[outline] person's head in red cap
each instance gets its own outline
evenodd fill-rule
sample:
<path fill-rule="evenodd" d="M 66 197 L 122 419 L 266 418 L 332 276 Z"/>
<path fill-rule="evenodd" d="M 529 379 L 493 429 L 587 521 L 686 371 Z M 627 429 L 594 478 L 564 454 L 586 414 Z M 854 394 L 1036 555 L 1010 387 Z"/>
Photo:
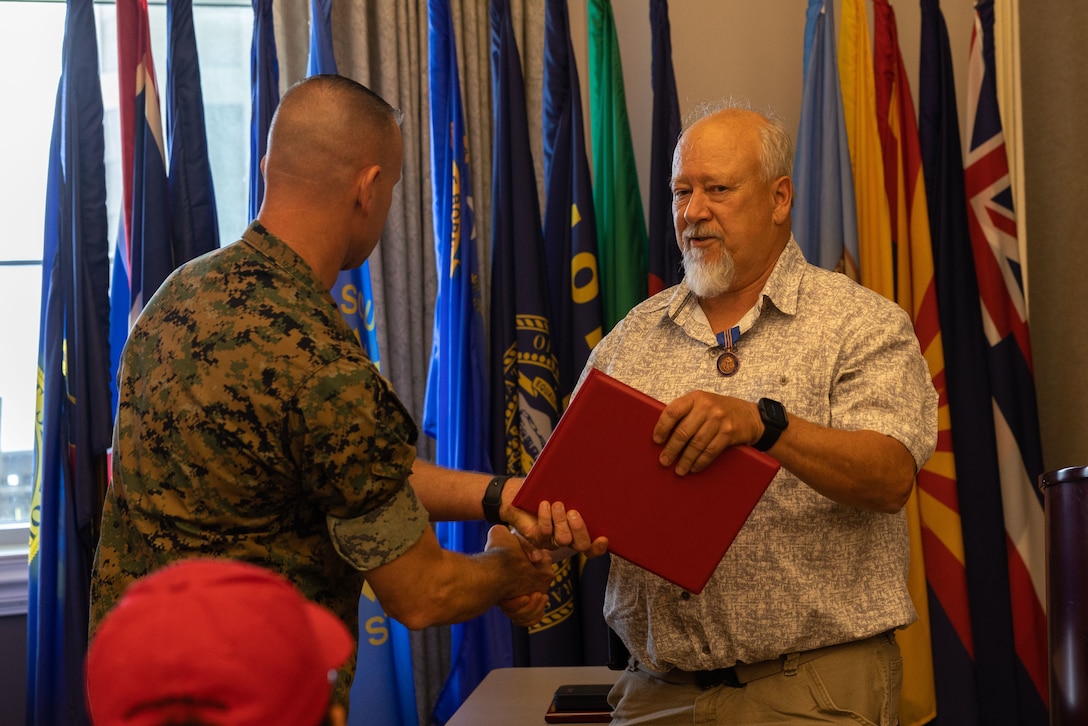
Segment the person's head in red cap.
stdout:
<path fill-rule="evenodd" d="M 355 643 L 343 623 L 326 608 L 306 600 L 290 582 L 265 568 L 228 560 L 197 559 L 178 562 L 136 581 L 102 623 L 90 645 L 86 663 L 86 692 L 91 721 L 97 726 L 164 726 L 168 724 L 212 724 L 226 726 L 285 724 L 311 726 L 326 723 L 335 672 L 354 651 Z"/>

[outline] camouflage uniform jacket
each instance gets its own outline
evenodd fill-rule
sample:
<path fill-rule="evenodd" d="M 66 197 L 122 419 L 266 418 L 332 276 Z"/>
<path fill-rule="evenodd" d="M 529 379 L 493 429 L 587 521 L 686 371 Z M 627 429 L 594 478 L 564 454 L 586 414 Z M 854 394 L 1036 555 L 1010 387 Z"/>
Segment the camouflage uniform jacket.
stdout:
<path fill-rule="evenodd" d="M 230 557 L 269 567 L 291 579 L 307 597 L 335 611 L 358 638 L 358 601 L 366 570 L 390 562 L 411 547 L 422 534 L 429 520 L 407 480 L 415 456 L 416 426 L 387 382 L 363 353 L 360 344 L 311 268 L 282 242 L 254 222 L 240 241 L 190 262 L 169 277 L 135 323 L 122 356 L 113 451 L 113 479 L 107 495 L 92 580 L 91 633 L 132 580 L 182 557 Z M 344 670 L 337 691 L 342 699 L 354 668 L 354 657 Z"/>

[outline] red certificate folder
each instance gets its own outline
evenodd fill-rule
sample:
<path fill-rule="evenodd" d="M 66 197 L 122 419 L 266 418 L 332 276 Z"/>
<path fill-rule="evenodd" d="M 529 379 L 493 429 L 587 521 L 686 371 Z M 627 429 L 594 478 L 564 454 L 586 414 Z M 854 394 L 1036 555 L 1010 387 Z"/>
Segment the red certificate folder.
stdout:
<path fill-rule="evenodd" d="M 665 404 L 593 368 L 555 428 L 512 503 L 533 513 L 541 500 L 558 501 L 582 514 L 592 536 L 607 536 L 611 552 L 696 594 L 701 591 L 780 467 L 775 459 L 746 445 L 729 447 L 701 472 L 678 476 L 671 467 L 663 467 L 658 460 L 662 447 L 652 441 L 652 432 Z"/>

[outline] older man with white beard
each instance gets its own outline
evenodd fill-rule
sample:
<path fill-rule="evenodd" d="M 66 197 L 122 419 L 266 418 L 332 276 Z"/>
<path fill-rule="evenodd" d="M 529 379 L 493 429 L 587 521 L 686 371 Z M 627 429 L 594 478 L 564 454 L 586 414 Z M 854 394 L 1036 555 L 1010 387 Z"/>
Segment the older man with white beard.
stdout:
<path fill-rule="evenodd" d="M 588 363 L 668 404 L 651 434 L 661 448 L 660 462 L 682 475 L 701 470 L 728 446 L 751 445 L 776 457 L 783 466 L 702 593 L 693 594 L 614 556 L 605 603 L 606 619 L 631 652 L 630 665 L 611 692 L 614 724 L 790 724 L 802 718 L 823 723 L 896 724 L 902 664 L 894 632 L 917 619 L 907 588 L 909 545 L 904 509 L 917 472 L 935 450 L 938 400 L 908 315 L 895 304 L 839 274 L 807 264 L 790 228 L 792 141 L 777 118 L 734 106 L 708 111 L 685 129 L 675 149 L 672 184 L 677 238 L 684 257 L 685 281 L 639 304 L 597 346 Z"/>

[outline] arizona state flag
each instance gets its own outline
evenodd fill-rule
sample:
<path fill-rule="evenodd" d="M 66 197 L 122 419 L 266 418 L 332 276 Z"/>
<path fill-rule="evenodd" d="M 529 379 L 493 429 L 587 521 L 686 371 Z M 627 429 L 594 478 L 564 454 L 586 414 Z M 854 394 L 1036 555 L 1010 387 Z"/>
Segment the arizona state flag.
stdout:
<path fill-rule="evenodd" d="M 894 13 L 887 0 L 874 0 L 874 55 L 877 120 L 884 156 L 885 186 L 890 212 L 897 301 L 911 316 L 939 398 L 937 450 L 917 475 L 917 485 L 907 506 L 912 548 L 910 589 L 920 619 L 898 635 L 904 656 L 904 676 L 899 718 L 905 725 L 926 723 L 942 708 L 936 700 L 934 664 L 949 649 L 956 649 L 960 640 L 943 628 L 933 633 L 931 610 L 944 621 L 963 622 L 967 615 L 962 536 L 944 358 L 925 185 L 914 107 L 899 47 Z M 929 592 L 944 596 L 933 601 L 931 608 Z"/>
<path fill-rule="evenodd" d="M 856 205 L 860 280 L 862 284 L 895 301 L 894 272 L 891 245 L 891 233 L 887 197 L 885 193 L 882 154 L 876 123 L 876 112 L 873 101 L 874 81 L 868 31 L 868 23 L 864 0 L 844 0 L 842 11 L 842 34 L 840 38 L 838 59 L 846 128 L 854 183 Z"/>

